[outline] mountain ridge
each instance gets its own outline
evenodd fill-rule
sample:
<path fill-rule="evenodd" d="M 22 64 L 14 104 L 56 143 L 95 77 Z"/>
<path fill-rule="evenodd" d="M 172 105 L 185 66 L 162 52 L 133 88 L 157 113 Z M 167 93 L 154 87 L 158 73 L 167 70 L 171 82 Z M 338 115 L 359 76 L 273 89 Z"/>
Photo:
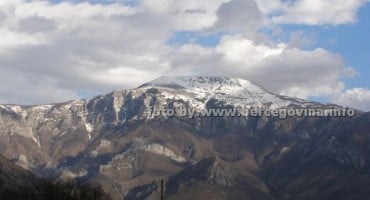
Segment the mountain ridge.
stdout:
<path fill-rule="evenodd" d="M 314 177 L 318 176 L 320 169 L 333 169 L 333 178 L 327 177 L 334 186 L 344 187 L 338 176 L 343 175 L 353 182 L 357 182 L 352 175 L 343 169 L 350 168 L 349 172 L 359 175 L 368 169 L 370 161 L 366 156 L 370 151 L 365 141 L 369 141 L 369 113 L 359 113 L 352 117 L 318 117 L 296 116 L 285 119 L 271 116 L 241 117 L 204 117 L 186 118 L 176 117 L 168 118 L 160 116 L 152 119 L 147 118 L 146 112 L 154 107 L 172 108 L 179 106 L 197 110 L 243 105 L 261 106 L 265 108 L 331 108 L 328 105 L 271 94 L 249 82 L 227 77 L 211 78 L 212 84 L 207 79 L 198 77 L 182 77 L 178 84 L 176 77 L 158 79 L 131 90 L 120 90 L 90 98 L 49 105 L 32 106 L 0 105 L 0 154 L 45 178 L 78 179 L 88 182 L 98 182 L 117 199 L 136 193 L 136 188 L 153 191 L 146 199 L 156 198 L 158 187 L 151 183 L 161 177 L 171 178 L 185 169 L 186 174 L 195 165 L 208 157 L 215 157 L 217 162 L 237 170 L 247 181 L 251 193 L 278 199 L 287 196 L 307 195 L 304 190 L 305 182 L 301 180 L 305 174 L 290 173 L 317 166 L 313 164 L 328 160 L 315 171 L 306 170 Z M 223 176 L 211 183 L 200 180 L 201 187 L 228 192 L 233 192 L 227 187 L 212 183 L 222 182 Z M 201 175 L 208 176 L 206 168 L 210 165 L 199 165 Z M 326 188 L 324 183 L 314 189 L 335 191 L 335 188 Z M 298 194 L 291 194 L 293 185 Z M 197 191 L 209 198 L 216 197 Z M 282 176 L 274 172 L 279 171 Z M 205 84 L 204 88 L 199 81 Z M 289 177 L 289 181 L 283 177 Z"/>

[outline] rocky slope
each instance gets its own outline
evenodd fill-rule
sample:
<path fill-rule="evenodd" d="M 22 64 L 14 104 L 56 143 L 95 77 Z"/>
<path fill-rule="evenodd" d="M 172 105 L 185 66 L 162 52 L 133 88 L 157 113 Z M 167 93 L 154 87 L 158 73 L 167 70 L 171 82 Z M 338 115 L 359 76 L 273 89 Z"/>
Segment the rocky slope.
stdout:
<path fill-rule="evenodd" d="M 20 185 L 32 184 L 33 182 L 37 180 L 37 177 L 33 175 L 33 174 L 22 168 L 16 165 L 4 157 L 0 155 L 0 189 L 4 186 L 13 187 Z"/>
<path fill-rule="evenodd" d="M 165 177 L 168 190 L 166 194 L 169 198 L 185 198 L 182 194 L 188 194 L 197 188 L 209 188 L 210 193 L 194 192 L 194 197 L 214 197 L 215 191 L 225 191 L 217 196 L 222 199 L 230 199 L 227 194 L 235 192 L 243 196 L 247 190 L 250 198 L 273 199 L 308 199 L 322 196 L 322 199 L 335 198 L 337 193 L 355 194 L 351 187 L 366 182 L 369 171 L 369 159 L 370 113 L 359 113 L 353 117 L 308 117 L 300 116 L 283 119 L 276 117 L 175 117 L 161 116 L 151 117 L 150 113 L 154 107 L 175 109 L 180 106 L 193 111 L 200 111 L 212 108 L 233 108 L 239 106 L 259 107 L 264 109 L 291 108 L 323 108 L 340 107 L 333 105 L 325 105 L 296 98 L 273 94 L 248 81 L 235 78 L 216 76 L 191 76 L 187 77 L 162 77 L 131 90 L 118 91 L 88 99 L 77 100 L 64 103 L 38 106 L 0 105 L 0 153 L 22 166 L 44 177 L 58 177 L 64 179 L 77 178 L 83 181 L 102 183 L 106 190 L 110 191 L 116 199 L 129 198 L 133 199 L 154 198 L 158 195 L 158 179 Z M 242 180 L 234 181 L 231 176 L 235 171 Z M 188 184 L 187 176 L 195 180 L 194 184 Z M 173 185 L 182 185 L 181 189 L 173 189 Z M 349 188 L 345 183 L 351 183 Z M 216 175 L 212 175 L 212 169 Z"/>

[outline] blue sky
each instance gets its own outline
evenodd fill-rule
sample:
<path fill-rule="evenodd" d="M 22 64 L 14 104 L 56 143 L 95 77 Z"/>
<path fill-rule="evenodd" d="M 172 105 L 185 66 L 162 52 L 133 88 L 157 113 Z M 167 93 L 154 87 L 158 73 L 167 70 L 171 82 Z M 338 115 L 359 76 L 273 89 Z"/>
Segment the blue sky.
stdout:
<path fill-rule="evenodd" d="M 370 33 L 370 4 L 368 0 L 298 0 L 294 1 L 268 0 L 118 0 L 71 1 L 5 0 L 0 2 L 0 33 L 2 37 L 0 44 L 0 103 L 36 104 L 65 101 L 78 98 L 84 98 L 120 89 L 130 89 L 163 75 L 187 75 L 220 74 L 247 79 L 260 85 L 273 92 L 325 102 L 330 102 L 370 111 L 370 83 L 368 79 L 370 72 L 368 65 L 370 57 L 369 37 Z"/>
<path fill-rule="evenodd" d="M 358 22 L 353 24 L 346 25 L 342 25 L 337 27 L 331 27 L 318 30 L 318 44 L 324 48 L 325 48 L 342 55 L 348 65 L 354 67 L 358 72 L 358 76 L 353 79 L 346 80 L 347 85 L 349 88 L 354 87 L 363 87 L 370 88 L 370 83 L 369 79 L 370 75 L 370 45 L 365 45 L 370 43 L 370 21 L 369 23 L 370 15 L 370 5 L 368 4 L 360 9 L 358 17 Z M 331 40 L 335 40 L 334 44 Z"/>

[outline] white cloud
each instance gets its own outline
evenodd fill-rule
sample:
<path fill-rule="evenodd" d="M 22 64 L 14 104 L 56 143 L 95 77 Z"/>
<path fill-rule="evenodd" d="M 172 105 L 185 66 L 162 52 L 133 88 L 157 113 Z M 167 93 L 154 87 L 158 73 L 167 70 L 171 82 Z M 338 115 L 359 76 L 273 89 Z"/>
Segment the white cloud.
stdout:
<path fill-rule="evenodd" d="M 259 28 L 263 27 L 263 16 L 261 12 L 259 12 L 258 7 L 255 1 L 235 0 L 223 3 L 218 9 L 217 12 L 218 19 L 214 27 L 219 30 L 239 31 L 244 33 L 247 32 L 252 32 Z"/>
<path fill-rule="evenodd" d="M 141 1 L 138 6 L 128 6 L 120 3 L 104 4 L 77 3 L 65 2 L 54 4 L 44 1 L 11 0 L 13 1 L 0 1 L 0 33 L 3 37 L 0 41 L 0 69 L 1 73 L 0 86 L 1 103 L 43 103 L 47 100 L 54 101 L 53 97 L 45 98 L 53 93 L 49 91 L 53 89 L 61 101 L 76 97 L 81 93 L 96 94 L 107 92 L 111 90 L 135 87 L 170 71 L 171 67 L 166 56 L 171 49 L 166 42 L 174 31 L 185 30 L 200 30 L 212 26 L 217 20 L 217 9 L 225 0 L 191 1 L 168 1 L 168 9 L 158 10 L 163 5 L 147 3 L 153 1 Z M 28 95 L 20 94 L 18 90 L 13 88 L 27 88 Z M 37 84 L 33 85 L 31 80 L 38 80 Z M 13 77 L 11 83 L 6 77 Z"/>
<path fill-rule="evenodd" d="M 216 49 L 219 53 L 223 54 L 225 60 L 234 63 L 240 63 L 241 65 L 245 65 L 252 66 L 260 62 L 269 57 L 274 55 L 281 54 L 286 46 L 285 44 L 278 44 L 277 46 L 273 47 L 262 44 L 256 44 L 255 42 L 241 36 L 237 35 L 238 36 L 225 36 L 221 41 L 219 45 Z"/>
<path fill-rule="evenodd" d="M 340 94 L 335 96 L 332 100 L 334 103 L 345 106 L 358 109 L 365 111 L 370 111 L 370 90 L 369 90 L 365 88 L 355 88 L 347 90 Z"/>
<path fill-rule="evenodd" d="M 25 73 L 21 71 L 16 72 L 1 68 L 0 78 L 1 82 L 0 93 L 1 91 L 0 100 L 4 103 L 12 103 L 28 104 L 41 103 L 45 104 L 50 103 L 57 103 L 63 101 L 67 101 L 79 98 L 76 91 L 65 89 L 58 86 L 58 80 L 52 77 L 44 76 L 35 76 L 31 74 Z"/>
<path fill-rule="evenodd" d="M 166 26 L 172 30 L 177 31 L 191 31 L 200 30 L 206 28 L 212 27 L 218 19 L 216 13 L 220 5 L 231 0 L 205 0 L 201 1 L 197 0 L 176 1 L 172 0 L 161 0 L 157 1 L 149 0 L 141 0 L 140 4 L 148 13 L 149 17 L 151 17 L 158 20 L 159 24 Z"/>
<path fill-rule="evenodd" d="M 353 23 L 357 20 L 357 12 L 359 8 L 368 2 L 367 0 L 305 0 L 287 1 L 283 2 L 279 0 L 257 0 L 260 10 L 266 14 L 271 16 L 271 20 L 275 23 L 288 24 L 296 24 L 319 25 L 333 25 Z"/>
<path fill-rule="evenodd" d="M 314 34 L 309 34 L 303 31 L 295 31 L 290 33 L 289 46 L 295 48 L 311 48 L 315 46 L 316 42 L 316 37 L 318 37 Z"/>
<path fill-rule="evenodd" d="M 43 38 L 36 35 L 35 36 L 19 32 L 9 30 L 5 29 L 0 29 L 1 40 L 0 41 L 0 48 L 15 47 L 13 46 L 28 45 L 34 45 L 44 43 Z M 1 53 L 1 49 L 0 50 Z"/>

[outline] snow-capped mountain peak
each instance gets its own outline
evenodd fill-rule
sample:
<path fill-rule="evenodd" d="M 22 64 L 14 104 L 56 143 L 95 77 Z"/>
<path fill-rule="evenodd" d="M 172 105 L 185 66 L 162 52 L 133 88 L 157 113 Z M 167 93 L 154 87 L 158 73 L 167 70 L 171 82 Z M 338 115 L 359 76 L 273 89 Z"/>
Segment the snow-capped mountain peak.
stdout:
<path fill-rule="evenodd" d="M 143 85 L 150 85 L 160 87 L 172 87 L 178 89 L 182 88 L 184 89 L 188 89 L 201 88 L 208 89 L 217 88 L 223 86 L 228 86 L 239 87 L 241 86 L 241 82 L 245 84 L 252 84 L 248 81 L 239 79 L 226 76 L 163 76 L 159 78 L 149 82 Z"/>
<path fill-rule="evenodd" d="M 222 101 L 227 104 L 243 106 L 253 106 L 275 108 L 285 107 L 300 102 L 296 99 L 293 101 L 293 98 L 287 99 L 269 92 L 263 88 L 247 80 L 225 76 L 163 76 L 138 87 L 142 89 L 150 87 L 158 88 L 167 98 L 174 99 L 186 99 L 190 96 L 195 96 L 198 101 L 191 99 L 193 104 L 201 108 L 204 103 L 211 99 L 217 99 Z"/>

